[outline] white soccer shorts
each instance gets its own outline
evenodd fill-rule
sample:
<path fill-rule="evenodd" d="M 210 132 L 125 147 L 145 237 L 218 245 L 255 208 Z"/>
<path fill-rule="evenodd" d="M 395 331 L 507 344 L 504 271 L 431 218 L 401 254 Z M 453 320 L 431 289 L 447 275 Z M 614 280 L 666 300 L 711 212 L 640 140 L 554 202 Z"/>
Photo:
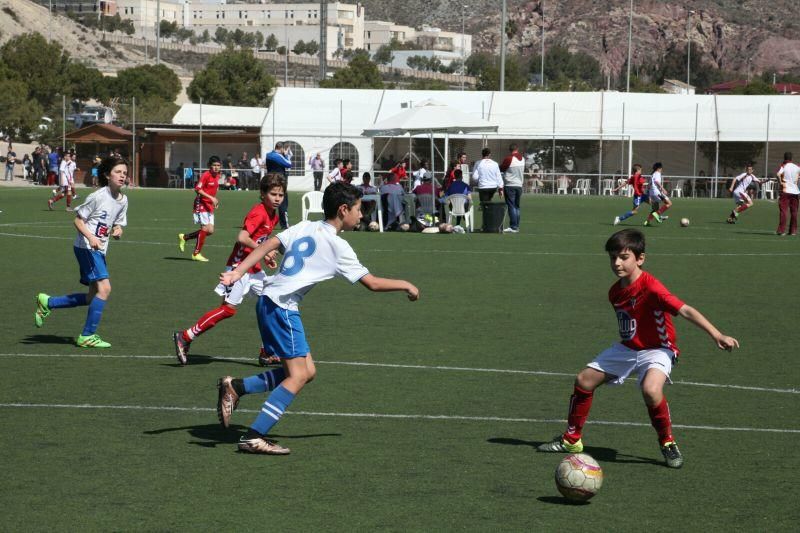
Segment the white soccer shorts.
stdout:
<path fill-rule="evenodd" d="M 666 348 L 650 349 L 638 351 L 627 347 L 619 343 L 616 343 L 602 352 L 591 362 L 586 366 L 605 373 L 613 377 L 608 381 L 609 385 L 622 385 L 626 378 L 633 374 L 638 375 L 638 382 L 640 387 L 647 372 L 651 369 L 655 369 L 666 375 L 668 383 L 672 383 L 670 376 L 673 364 L 674 353 Z"/>
<path fill-rule="evenodd" d="M 258 297 L 261 295 L 266 277 L 266 273 L 262 270 L 254 274 L 246 273 L 235 283 L 231 286 L 227 286 L 221 283 L 215 288 L 215 292 L 224 298 L 226 303 L 237 306 L 241 304 L 245 297 L 249 294 Z"/>
<path fill-rule="evenodd" d="M 753 202 L 750 197 L 744 190 L 740 192 L 734 192 L 733 197 L 736 205 L 740 205 Z"/>
<path fill-rule="evenodd" d="M 214 225 L 214 214 L 206 212 L 197 212 L 193 214 L 194 222 L 195 224 L 204 225 Z"/>

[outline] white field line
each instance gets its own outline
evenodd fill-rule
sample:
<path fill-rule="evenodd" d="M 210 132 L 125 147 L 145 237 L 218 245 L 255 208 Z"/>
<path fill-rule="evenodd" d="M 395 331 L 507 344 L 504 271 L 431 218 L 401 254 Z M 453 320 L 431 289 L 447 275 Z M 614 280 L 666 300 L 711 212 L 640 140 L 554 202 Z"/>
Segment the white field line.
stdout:
<path fill-rule="evenodd" d="M 358 418 L 387 419 L 427 420 L 521 423 L 554 424 L 564 424 L 567 420 L 557 419 L 540 419 L 528 418 L 463 416 L 457 415 L 390 414 L 386 413 L 354 413 L 334 412 L 288 411 L 284 414 L 303 416 Z M 76 409 L 155 411 L 201 412 L 208 413 L 215 412 L 216 408 L 198 407 L 124 405 L 64 404 L 28 403 L 0 403 L 0 408 L 32 408 L 55 409 Z M 800 429 L 775 428 L 728 427 L 722 426 L 672 424 L 674 428 L 716 431 L 795 434 L 800 433 Z M 591 424 L 614 426 L 639 427 L 650 427 L 648 423 L 617 421 L 592 420 Z M 236 409 L 242 413 L 254 414 L 259 413 L 260 409 L 243 409 Z"/>
<path fill-rule="evenodd" d="M 482 368 L 433 365 L 419 365 L 363 362 L 314 360 L 318 364 L 404 369 L 423 370 L 428 371 L 432 370 L 456 372 L 472 372 L 504 374 L 530 375 L 556 377 L 574 377 L 575 373 L 527 370 Z M 173 360 L 175 356 L 149 355 L 116 355 L 89 353 L 69 354 L 37 354 L 15 353 L 0 353 L 0 358 L 47 358 L 51 357 L 60 358 L 123 359 Z M 793 389 L 775 388 L 685 381 L 675 380 L 674 384 L 703 387 L 787 394 L 800 394 L 800 389 Z M 220 357 L 210 358 L 217 361 L 255 361 L 254 357 Z"/>
<path fill-rule="evenodd" d="M 515 250 L 466 250 L 444 249 L 409 249 L 402 252 L 422 255 L 431 253 L 440 254 L 488 255 L 525 256 L 568 256 L 573 257 L 577 256 L 584 257 L 589 256 L 606 257 L 606 253 L 584 252 L 562 252 Z M 800 256 L 800 252 L 760 252 L 756 253 L 726 252 L 714 252 L 710 253 L 702 252 L 685 252 L 683 253 L 659 253 L 658 256 L 683 257 L 795 257 Z M 1 232 L 0 236 L 9 237 L 72 241 L 75 237 L 63 237 Z M 145 241 L 128 240 L 124 239 L 113 245 L 128 244 L 166 246 L 175 246 L 175 242 Z M 359 249 L 363 253 L 399 253 L 398 249 Z M 218 244 L 208 243 L 204 246 L 213 247 L 230 248 L 228 244 Z"/>

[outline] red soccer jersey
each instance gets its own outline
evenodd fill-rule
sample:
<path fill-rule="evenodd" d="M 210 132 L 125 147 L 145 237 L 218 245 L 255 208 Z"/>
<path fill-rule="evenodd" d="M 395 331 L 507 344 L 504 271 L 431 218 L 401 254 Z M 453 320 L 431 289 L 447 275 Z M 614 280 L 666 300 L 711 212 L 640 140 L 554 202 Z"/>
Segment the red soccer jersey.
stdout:
<path fill-rule="evenodd" d="M 646 181 L 641 172 L 637 172 L 631 176 L 628 181 L 628 184 L 633 186 L 635 196 L 640 196 L 644 194 L 643 188 Z"/>
<path fill-rule="evenodd" d="M 196 192 L 202 191 L 211 196 L 216 196 L 219 186 L 219 174 L 214 175 L 209 171 L 205 171 L 194 187 Z M 194 203 L 193 209 L 195 213 L 207 212 L 214 213 L 214 204 L 210 199 L 197 193 Z"/>
<path fill-rule="evenodd" d="M 642 272 L 638 279 L 628 287 L 622 288 L 619 281 L 609 289 L 609 300 L 616 312 L 622 344 L 634 350 L 654 349 L 663 347 L 673 351 L 676 356 L 680 353 L 676 343 L 675 329 L 670 315 L 676 315 L 684 303 L 668 291 L 664 285 L 648 272 Z"/>
<path fill-rule="evenodd" d="M 263 203 L 259 203 L 250 210 L 244 219 L 242 229 L 246 230 L 254 241 L 259 244 L 265 240 L 271 233 L 276 225 L 279 221 L 279 216 L 277 210 L 270 215 Z M 241 262 L 244 258 L 248 256 L 253 249 L 238 242 L 237 242 L 233 249 L 231 254 L 228 259 L 227 266 L 233 267 Z M 252 274 L 262 270 L 260 261 L 248 271 Z"/>

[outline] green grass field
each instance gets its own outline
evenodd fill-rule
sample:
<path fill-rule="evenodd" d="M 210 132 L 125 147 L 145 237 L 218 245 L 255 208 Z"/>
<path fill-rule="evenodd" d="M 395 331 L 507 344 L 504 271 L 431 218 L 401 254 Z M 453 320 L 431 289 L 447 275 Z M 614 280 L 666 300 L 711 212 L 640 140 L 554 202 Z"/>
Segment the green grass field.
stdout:
<path fill-rule="evenodd" d="M 260 408 L 262 395 L 244 397 L 227 432 L 215 420 L 216 379 L 257 373 L 258 337 L 252 299 L 239 313 L 193 343 L 191 365 L 181 368 L 174 359 L 171 332 L 189 326 L 220 299 L 212 292 L 246 210 L 258 200 L 254 192 L 222 192 L 216 232 L 203 251 L 211 263 L 196 263 L 177 251 L 175 234 L 191 229 L 191 191 L 131 190 L 128 227 L 121 241 L 111 243 L 108 258 L 113 291 L 98 333 L 114 344 L 106 351 L 80 350 L 72 344 L 85 319 L 85 309 L 55 310 L 42 329 L 33 328 L 34 295 L 41 291 L 53 295 L 79 290 L 70 213 L 46 211 L 46 189 L 0 189 L 0 238 L 4 301 L 0 309 L 0 422 L 2 531 L 286 530 L 291 531 L 595 530 L 600 531 L 797 531 L 799 484 L 792 448 L 800 435 L 800 374 L 797 363 L 800 241 L 775 236 L 776 204 L 760 201 L 734 227 L 724 223 L 730 201 L 676 199 L 669 222 L 647 230 L 647 269 L 742 344 L 733 354 L 718 351 L 703 332 L 676 318 L 681 357 L 668 392 L 676 435 L 687 462 L 682 470 L 666 469 L 635 382 L 598 391 L 583 442 L 605 470 L 605 487 L 588 505 L 570 505 L 557 494 L 552 474 L 561 456 L 537 453 L 534 447 L 562 430 L 574 373 L 616 339 L 617 323 L 606 296 L 613 279 L 603 247 L 614 215 L 628 209 L 628 198 L 525 197 L 520 235 L 346 234 L 362 261 L 376 275 L 408 278 L 421 289 L 421 300 L 413 304 L 399 293 L 376 294 L 338 279 L 318 286 L 304 300 L 303 319 L 318 367 L 318 378 L 303 391 L 275 430 L 276 439 L 293 450 L 287 458 L 238 454 L 235 443 Z M 293 221 L 299 216 L 299 195 L 291 195 Z M 689 229 L 677 226 L 683 216 L 692 219 Z"/>

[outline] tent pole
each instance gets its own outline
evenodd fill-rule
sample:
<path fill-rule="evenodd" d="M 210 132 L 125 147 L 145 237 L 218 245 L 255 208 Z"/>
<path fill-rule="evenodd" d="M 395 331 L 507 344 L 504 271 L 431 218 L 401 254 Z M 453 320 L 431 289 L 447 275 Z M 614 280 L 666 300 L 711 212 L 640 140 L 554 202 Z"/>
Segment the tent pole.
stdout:
<path fill-rule="evenodd" d="M 693 155 L 692 187 L 692 196 L 695 197 L 696 193 L 697 159 L 697 151 L 698 129 L 699 107 L 699 103 L 696 103 L 695 124 L 694 138 Z"/>
<path fill-rule="evenodd" d="M 771 105 L 772 104 L 768 103 L 767 110 L 766 130 L 765 149 L 765 164 L 764 177 L 767 178 L 769 177 L 769 143 L 770 123 Z"/>

